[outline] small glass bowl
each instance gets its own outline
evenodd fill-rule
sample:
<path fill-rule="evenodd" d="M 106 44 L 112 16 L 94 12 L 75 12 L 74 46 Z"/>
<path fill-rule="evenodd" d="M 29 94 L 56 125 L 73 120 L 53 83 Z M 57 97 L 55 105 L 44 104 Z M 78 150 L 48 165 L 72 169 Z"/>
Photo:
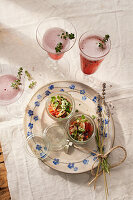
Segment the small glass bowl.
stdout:
<path fill-rule="evenodd" d="M 70 118 L 66 124 L 67 134 L 70 140 L 71 141 L 75 144 L 80 145 L 86 144 L 92 140 L 95 136 L 96 131 L 96 127 L 95 123 L 92 118 L 88 115 L 84 114 L 76 114 Z M 92 133 L 91 137 L 84 141 L 80 141 L 76 140 L 70 135 L 69 128 L 72 122 L 76 120 L 78 118 L 82 116 L 82 115 L 86 116 L 84 117 L 87 118 L 93 127 L 93 135 Z"/>
<path fill-rule="evenodd" d="M 64 121 L 68 119 L 74 114 L 75 110 L 75 104 L 74 100 L 71 95 L 65 92 L 54 92 L 56 93 L 52 93 L 51 96 L 50 94 L 46 102 L 46 110 L 49 116 L 54 120 L 58 122 L 60 122 Z M 56 96 L 63 96 L 65 98 L 71 103 L 72 107 L 71 113 L 66 117 L 62 118 L 57 118 L 50 114 L 48 107 L 49 107 L 51 99 L 51 97 L 52 97 L 54 96 L 58 97 Z"/>
<path fill-rule="evenodd" d="M 47 138 L 46 137 L 42 137 L 38 135 L 32 134 L 32 135 L 26 138 L 25 146 L 26 150 L 26 151 L 28 154 L 29 155 L 33 157 L 35 157 L 39 159 L 43 160 L 47 158 L 49 154 L 50 144 Z"/>
<path fill-rule="evenodd" d="M 44 131 L 44 138 L 45 136 L 48 140 L 50 144 L 50 150 L 53 151 L 57 151 L 63 149 L 67 143 L 67 136 L 65 127 L 62 124 L 58 123 L 53 123 L 53 124 L 47 127 Z"/>

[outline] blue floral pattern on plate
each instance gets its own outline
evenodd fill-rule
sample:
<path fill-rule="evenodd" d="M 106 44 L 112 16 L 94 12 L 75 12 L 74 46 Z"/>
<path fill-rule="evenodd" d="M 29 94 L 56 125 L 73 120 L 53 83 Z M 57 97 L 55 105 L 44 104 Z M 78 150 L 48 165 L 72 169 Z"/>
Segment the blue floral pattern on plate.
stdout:
<path fill-rule="evenodd" d="M 29 110 L 28 113 L 29 116 L 32 116 L 33 115 L 33 111 L 31 110 Z"/>
<path fill-rule="evenodd" d="M 74 171 L 78 171 L 78 167 L 74 167 Z"/>
<path fill-rule="evenodd" d="M 69 163 L 68 166 L 68 168 L 72 169 L 73 167 L 74 169 L 74 163 Z"/>
<path fill-rule="evenodd" d="M 94 98 L 91 100 L 96 103 L 97 99 L 97 97 L 95 95 Z"/>
<path fill-rule="evenodd" d="M 60 89 L 61 92 L 64 92 L 64 89 Z"/>
<path fill-rule="evenodd" d="M 85 94 L 85 90 L 83 88 L 81 91 L 80 89 L 80 94 Z"/>
<path fill-rule="evenodd" d="M 40 156 L 42 158 L 44 158 L 48 155 L 46 153 L 42 152 L 41 151 Z"/>
<path fill-rule="evenodd" d="M 46 90 L 45 93 L 46 96 L 48 96 L 52 93 L 48 90 Z"/>
<path fill-rule="evenodd" d="M 82 100 L 84 101 L 88 98 L 86 96 L 82 96 Z"/>
<path fill-rule="evenodd" d="M 54 85 L 50 85 L 48 88 L 48 89 L 53 90 L 54 89 Z"/>
<path fill-rule="evenodd" d="M 28 126 L 31 130 L 33 128 L 33 124 L 31 123 L 29 123 Z"/>
<path fill-rule="evenodd" d="M 75 85 L 73 84 L 69 86 L 69 88 L 74 90 L 75 89 Z"/>
<path fill-rule="evenodd" d="M 38 94 L 37 99 L 41 99 L 42 97 L 43 96 L 39 95 Z"/>
<path fill-rule="evenodd" d="M 54 164 L 57 165 L 59 164 L 59 159 L 56 159 L 56 157 L 53 161 Z"/>
<path fill-rule="evenodd" d="M 28 130 L 27 135 L 28 137 L 32 135 L 32 132 L 29 132 Z"/>
<path fill-rule="evenodd" d="M 35 106 L 39 107 L 40 106 L 40 102 L 36 101 L 35 104 Z"/>
<path fill-rule="evenodd" d="M 37 143 L 36 148 L 39 152 L 42 148 L 42 146 L 38 144 Z"/>
<path fill-rule="evenodd" d="M 89 160 L 85 159 L 83 160 L 83 164 L 86 164 L 84 165 L 88 164 Z"/>
<path fill-rule="evenodd" d="M 38 120 L 38 116 L 34 116 L 34 120 L 37 121 Z"/>

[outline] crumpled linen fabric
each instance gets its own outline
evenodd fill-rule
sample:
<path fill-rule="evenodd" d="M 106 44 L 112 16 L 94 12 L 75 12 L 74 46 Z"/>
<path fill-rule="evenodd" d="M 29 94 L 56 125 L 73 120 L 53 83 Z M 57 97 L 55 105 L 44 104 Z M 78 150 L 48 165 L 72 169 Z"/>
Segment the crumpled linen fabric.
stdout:
<path fill-rule="evenodd" d="M 133 25 L 132 21 L 133 17 L 133 2 L 130 0 L 112 0 L 108 1 L 102 0 L 70 0 L 66 1 L 58 0 L 42 0 L 38 1 L 34 0 L 11 0 L 0 0 L 0 64 L 9 64 L 12 66 L 22 66 L 32 72 L 38 84 L 36 88 L 32 90 L 28 89 L 28 82 L 25 83 L 25 90 L 19 101 L 9 106 L 4 107 L 0 107 L 0 140 L 3 151 L 7 173 L 8 184 L 12 200 L 68 200 L 84 200 L 88 199 L 93 200 L 101 200 L 105 199 L 104 185 L 103 176 L 99 177 L 95 191 L 92 184 L 89 188 L 87 184 L 91 177 L 90 172 L 74 175 L 61 173 L 46 166 L 37 159 L 28 155 L 25 149 L 25 142 L 23 130 L 23 122 L 24 110 L 28 102 L 37 89 L 43 85 L 57 79 L 54 75 L 49 72 L 48 68 L 43 64 L 47 56 L 37 44 L 35 34 L 38 23 L 45 18 L 56 16 L 68 19 L 75 25 L 77 32 L 77 41 L 74 47 L 65 55 L 68 59 L 70 64 L 69 80 L 79 81 L 91 86 L 96 90 L 100 91 L 99 83 L 107 81 L 107 85 L 113 85 L 107 89 L 106 101 L 112 105 L 111 112 L 112 112 L 115 125 L 115 145 L 123 145 L 127 150 L 128 155 L 126 161 L 118 167 L 111 170 L 111 174 L 107 176 L 109 192 L 109 200 L 133 200 L 133 137 L 133 70 L 133 58 L 132 54 L 133 50 Z M 80 81 L 76 75 L 80 69 L 80 65 L 78 43 L 78 39 L 84 31 L 96 32 L 94 33 L 104 32 L 110 35 L 111 39 L 111 51 L 105 59 L 96 73 L 91 76 L 90 80 L 82 78 Z M 111 154 L 109 160 L 111 162 L 116 162 L 121 157 L 120 152 L 116 151 Z M 69 78 L 65 76 L 65 81 Z"/>

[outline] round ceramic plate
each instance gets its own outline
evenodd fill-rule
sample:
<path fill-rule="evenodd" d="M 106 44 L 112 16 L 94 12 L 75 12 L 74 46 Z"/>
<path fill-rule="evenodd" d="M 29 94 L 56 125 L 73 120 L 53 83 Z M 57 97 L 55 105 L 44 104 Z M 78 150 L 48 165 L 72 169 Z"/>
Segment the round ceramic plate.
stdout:
<path fill-rule="evenodd" d="M 97 116 L 96 109 L 97 111 L 97 92 L 88 86 L 78 82 L 60 81 L 62 82 L 54 82 L 44 86 L 37 91 L 33 96 L 26 108 L 25 112 L 24 123 L 24 129 L 26 137 L 30 137 L 34 134 L 42 136 L 44 129 L 49 126 L 54 122 L 48 115 L 46 111 L 45 104 L 48 97 L 51 93 L 56 92 L 67 92 L 72 95 L 75 101 L 75 105 L 77 110 L 82 113 L 87 114 L 91 116 Z M 82 149 L 78 149 L 72 146 L 68 155 L 62 150 L 53 152 L 51 151 L 49 155 L 43 162 L 50 167 L 56 170 L 61 171 L 67 173 L 82 173 L 91 170 L 92 166 L 97 158 L 95 153 L 88 153 Z M 105 152 L 109 150 L 112 146 L 114 141 L 114 137 L 115 133 L 113 120 L 111 114 L 108 120 L 108 111 L 107 113 L 108 108 L 106 104 L 99 108 L 102 110 L 104 123 L 105 123 L 105 131 L 104 148 Z M 95 137 L 87 146 L 88 149 L 97 152 L 97 147 Z M 94 166 L 95 168 L 98 164 L 98 160 Z M 95 117 L 95 122 L 97 127 L 97 121 Z"/>

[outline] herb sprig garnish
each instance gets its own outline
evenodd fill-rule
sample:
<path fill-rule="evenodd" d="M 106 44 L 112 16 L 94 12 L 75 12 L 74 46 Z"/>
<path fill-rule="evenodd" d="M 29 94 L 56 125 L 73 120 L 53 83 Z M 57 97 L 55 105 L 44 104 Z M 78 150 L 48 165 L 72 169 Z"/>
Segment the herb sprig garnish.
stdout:
<path fill-rule="evenodd" d="M 67 38 L 72 39 L 76 38 L 75 37 L 73 33 L 70 33 L 70 34 L 67 32 L 63 33 L 65 32 L 63 32 L 60 37 L 61 37 L 61 38 L 66 40 Z"/>
<path fill-rule="evenodd" d="M 74 34 L 72 33 L 69 34 L 68 32 L 64 32 L 60 35 L 57 35 L 61 37 L 61 39 L 65 39 L 66 41 L 67 38 L 71 40 L 75 38 Z M 63 44 L 61 42 L 57 44 L 55 48 L 56 52 L 56 53 L 61 52 L 61 51 L 63 48 Z"/>
<path fill-rule="evenodd" d="M 32 81 L 29 86 L 30 90 L 31 89 L 38 83 L 36 81 Z"/>
<path fill-rule="evenodd" d="M 57 52 L 61 52 L 61 50 L 63 47 L 62 43 L 60 41 L 60 44 L 59 42 L 55 48 L 56 52 L 59 53 Z"/>
<path fill-rule="evenodd" d="M 22 85 L 21 81 L 23 73 L 23 69 L 21 66 L 18 70 L 17 79 L 13 82 L 11 83 L 11 87 L 13 87 L 15 89 L 19 89 L 19 86 Z M 34 80 L 33 79 L 30 73 L 26 70 L 25 73 L 25 75 L 28 79 L 28 81 Z M 31 89 L 35 86 L 37 82 L 36 81 L 32 81 L 29 86 L 30 90 Z"/>
<path fill-rule="evenodd" d="M 19 89 L 19 86 L 22 85 L 21 81 L 21 77 L 23 72 L 23 68 L 21 66 L 18 71 L 17 78 L 12 84 L 11 82 L 11 87 L 13 87 L 15 89 Z"/>
<path fill-rule="evenodd" d="M 105 35 L 101 43 L 100 41 L 98 44 L 98 46 L 102 49 L 106 48 L 104 46 L 110 37 L 108 34 L 106 35 Z"/>

